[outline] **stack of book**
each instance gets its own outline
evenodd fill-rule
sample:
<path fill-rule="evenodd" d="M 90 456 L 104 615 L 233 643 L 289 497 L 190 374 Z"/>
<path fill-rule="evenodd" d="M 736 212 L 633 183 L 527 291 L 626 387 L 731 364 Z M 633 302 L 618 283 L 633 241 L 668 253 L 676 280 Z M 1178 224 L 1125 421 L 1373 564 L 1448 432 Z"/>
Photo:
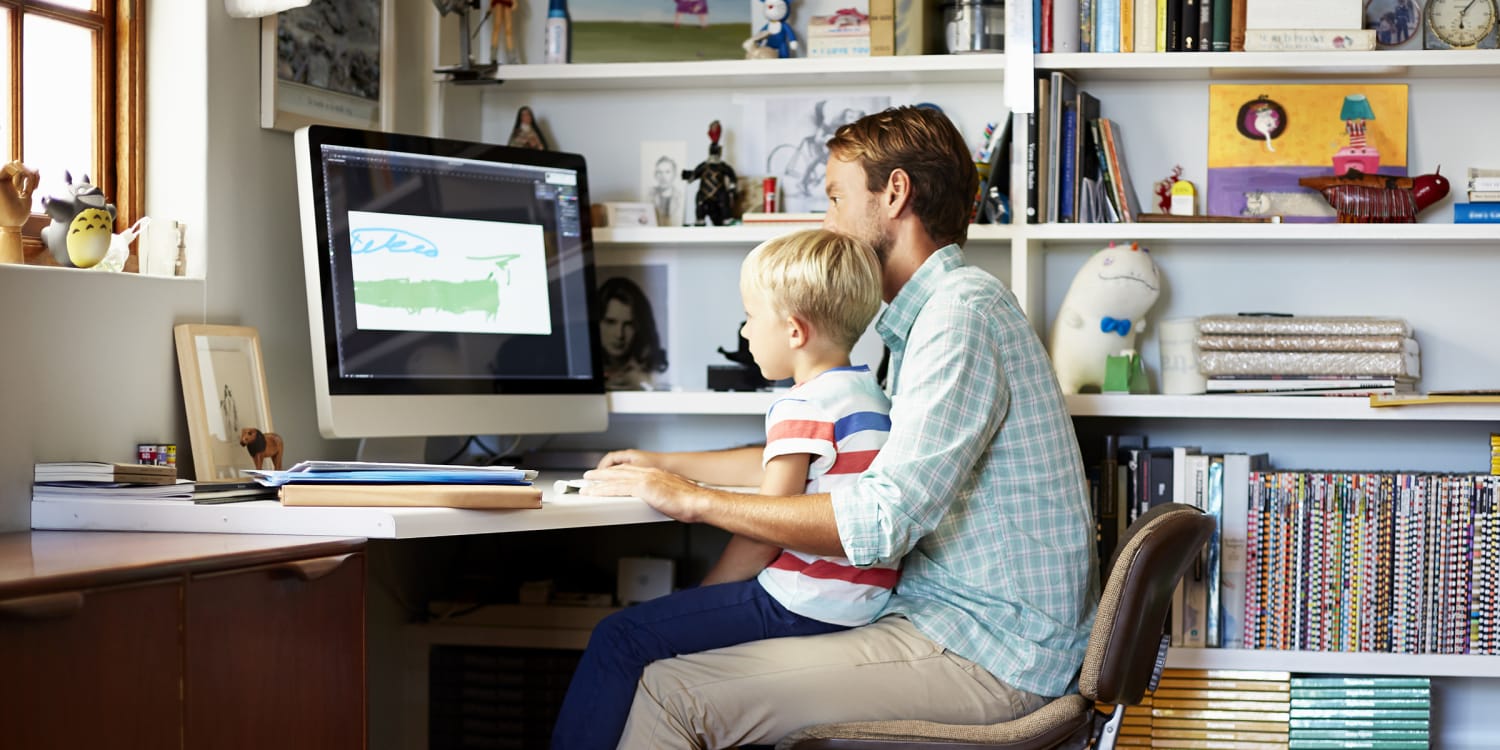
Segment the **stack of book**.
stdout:
<path fill-rule="evenodd" d="M 1211 315 L 1198 319 L 1199 370 L 1207 377 L 1207 391 L 1213 393 L 1300 395 L 1368 395 L 1411 391 L 1420 376 L 1419 348 L 1409 325 L 1402 319 L 1358 316 L 1332 317 L 1237 315 Z"/>
<path fill-rule="evenodd" d="M 1166 669 L 1163 673 L 1157 688 L 1151 695 L 1150 746 L 1158 748 L 1287 748 L 1289 735 L 1290 676 L 1287 672 L 1231 670 Z"/>
<path fill-rule="evenodd" d="M 1329 676 L 1325 677 L 1296 677 L 1291 680 L 1290 748 L 1380 748 L 1386 750 L 1425 750 L 1430 747 L 1430 680 L 1426 677 Z"/>
<path fill-rule="evenodd" d="M 1490 448 L 1490 471 L 1491 475 L 1500 475 L 1500 433 L 1491 433 L 1489 442 Z"/>
<path fill-rule="evenodd" d="M 429 464 L 325 461 L 303 461 L 284 471 L 252 470 L 248 473 L 263 485 L 278 488 L 282 505 L 326 506 L 446 507 L 476 509 L 541 508 L 541 490 L 531 484 L 538 472 L 506 466 L 472 466 Z"/>
<path fill-rule="evenodd" d="M 1037 83 L 1036 111 L 1028 115 L 1029 142 L 1037 145 L 1027 152 L 1028 223 L 1061 222 L 1081 223 L 1134 222 L 1142 212 L 1126 163 L 1120 124 L 1101 115 L 1101 101 L 1081 88 L 1067 72 L 1055 71 L 1041 74 Z"/>
<path fill-rule="evenodd" d="M 130 498 L 171 499 L 192 499 L 193 484 L 186 480 L 177 480 L 176 466 L 83 461 L 70 462 L 46 462 L 34 464 L 33 499 L 92 497 L 122 499 Z"/>
<path fill-rule="evenodd" d="M 1118 0 L 1035 0 L 1033 7 L 1034 52 L 1090 52 L 1103 53 L 1170 52 L 1371 50 L 1394 34 L 1394 30 L 1377 31 L 1376 24 L 1366 22 L 1364 0 Z"/>
<path fill-rule="evenodd" d="M 1468 203 L 1454 203 L 1454 223 L 1500 223 L 1500 169 L 1472 168 L 1467 173 Z"/>

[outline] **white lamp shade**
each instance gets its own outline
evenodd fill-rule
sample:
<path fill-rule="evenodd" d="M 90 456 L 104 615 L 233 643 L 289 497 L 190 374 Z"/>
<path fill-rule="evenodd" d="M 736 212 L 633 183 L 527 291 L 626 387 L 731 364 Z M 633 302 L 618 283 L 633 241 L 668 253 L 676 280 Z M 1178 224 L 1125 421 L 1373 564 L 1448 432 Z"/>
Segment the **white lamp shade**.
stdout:
<path fill-rule="evenodd" d="M 283 11 L 306 6 L 312 0 L 225 0 L 225 7 L 229 16 L 240 18 L 256 18 L 274 14 Z"/>

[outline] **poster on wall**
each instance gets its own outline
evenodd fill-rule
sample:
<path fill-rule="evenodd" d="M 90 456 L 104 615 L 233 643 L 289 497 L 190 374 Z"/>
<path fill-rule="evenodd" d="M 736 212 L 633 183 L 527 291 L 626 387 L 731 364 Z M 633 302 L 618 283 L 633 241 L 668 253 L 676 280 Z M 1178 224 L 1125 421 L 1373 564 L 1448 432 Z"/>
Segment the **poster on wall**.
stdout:
<path fill-rule="evenodd" d="M 606 390 L 668 390 L 672 381 L 668 320 L 673 319 L 670 304 L 670 266 L 663 264 L 596 267 L 600 343 Z"/>
<path fill-rule="evenodd" d="M 827 211 L 824 178 L 828 154 L 826 143 L 840 126 L 854 121 L 870 113 L 884 110 L 892 104 L 889 96 L 792 95 L 782 96 L 742 96 L 746 124 L 751 125 L 737 133 L 748 161 L 739 171 L 742 175 L 761 177 L 777 177 L 783 211 L 798 213 Z"/>
<path fill-rule="evenodd" d="M 309 5 L 262 18 L 261 35 L 261 127 L 290 131 L 311 123 L 387 131 L 392 127 L 393 47 L 392 0 L 313 0 Z"/>

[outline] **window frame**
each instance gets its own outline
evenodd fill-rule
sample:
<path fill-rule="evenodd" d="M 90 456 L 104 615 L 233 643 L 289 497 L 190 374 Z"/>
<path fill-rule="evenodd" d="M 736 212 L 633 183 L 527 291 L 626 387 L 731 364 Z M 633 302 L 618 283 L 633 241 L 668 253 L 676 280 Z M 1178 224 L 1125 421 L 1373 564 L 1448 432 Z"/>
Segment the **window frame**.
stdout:
<path fill-rule="evenodd" d="M 30 13 L 86 27 L 95 31 L 95 75 L 94 108 L 98 115 L 95 130 L 94 152 L 99 155 L 99 165 L 89 176 L 117 208 L 116 229 L 133 224 L 142 215 L 144 199 L 145 37 L 144 0 L 96 0 L 95 10 L 67 8 L 42 0 L 0 0 L 0 7 L 11 13 L 5 32 L 10 40 L 10 87 L 13 104 L 10 114 L 10 154 L 23 154 L 23 88 L 24 18 Z M 40 241 L 40 231 L 50 220 L 41 210 L 40 196 L 33 196 L 33 214 L 23 228 L 23 250 L 27 264 L 57 265 Z M 124 269 L 132 272 L 139 267 L 134 249 Z"/>

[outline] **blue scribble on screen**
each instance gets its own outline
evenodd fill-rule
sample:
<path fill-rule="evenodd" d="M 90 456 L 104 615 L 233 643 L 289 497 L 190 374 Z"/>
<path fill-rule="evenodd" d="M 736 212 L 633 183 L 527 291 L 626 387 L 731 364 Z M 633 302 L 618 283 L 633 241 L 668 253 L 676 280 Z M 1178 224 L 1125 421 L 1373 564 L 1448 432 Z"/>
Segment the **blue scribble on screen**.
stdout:
<path fill-rule="evenodd" d="M 438 256 L 439 251 L 435 244 L 427 239 L 410 231 L 394 228 L 372 227 L 351 230 L 350 238 L 352 254 L 363 254 L 379 252 L 383 250 L 393 253 L 415 253 L 429 258 Z"/>

